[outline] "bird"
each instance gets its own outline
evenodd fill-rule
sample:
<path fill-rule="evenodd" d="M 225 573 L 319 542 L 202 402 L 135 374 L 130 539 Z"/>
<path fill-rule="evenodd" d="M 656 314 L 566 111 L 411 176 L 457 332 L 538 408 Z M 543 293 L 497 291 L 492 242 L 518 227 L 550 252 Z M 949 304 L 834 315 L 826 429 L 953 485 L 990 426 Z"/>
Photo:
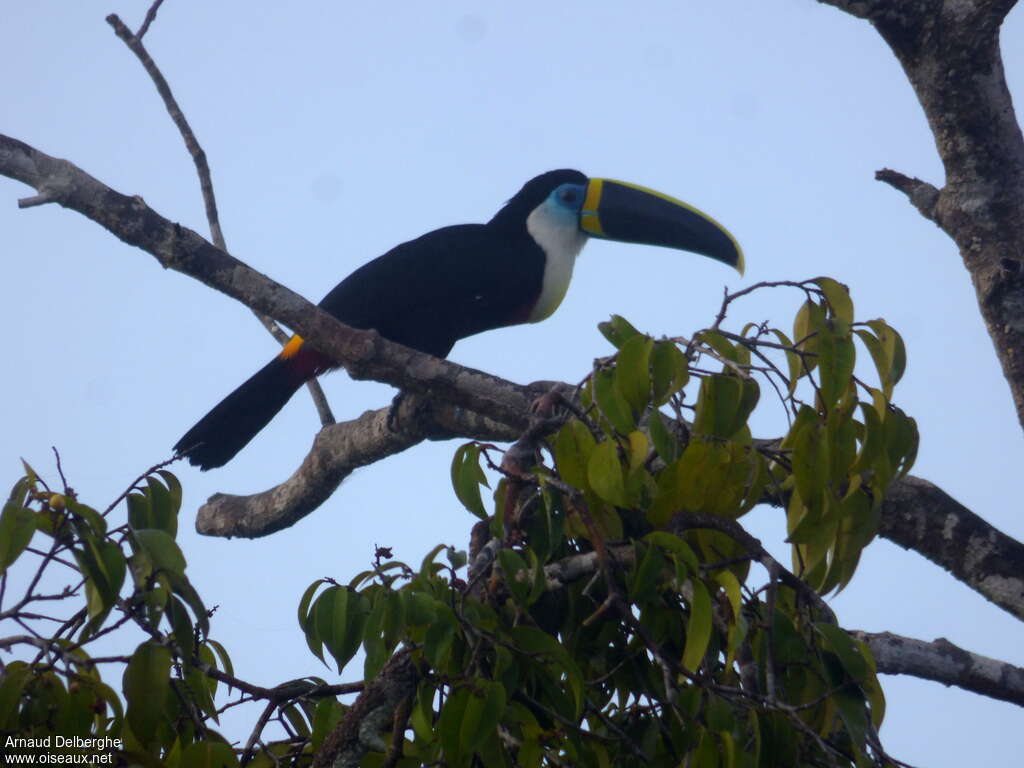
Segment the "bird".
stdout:
<path fill-rule="evenodd" d="M 375 329 L 382 337 L 431 355 L 445 358 L 458 340 L 492 329 L 544 320 L 557 309 L 567 292 L 577 256 L 590 237 L 632 243 L 662 246 L 703 255 L 734 267 L 742 274 L 745 260 L 738 242 L 723 226 L 691 205 L 646 187 L 606 178 L 589 178 L 578 170 L 563 169 L 546 172 L 530 180 L 485 224 L 465 224 L 443 227 L 401 244 L 355 270 L 324 297 L 319 306 L 345 324 L 358 329 Z M 174 446 L 175 452 L 204 471 L 225 465 L 271 421 L 303 383 L 341 365 L 295 335 L 282 347 L 281 352 L 202 417 Z"/>

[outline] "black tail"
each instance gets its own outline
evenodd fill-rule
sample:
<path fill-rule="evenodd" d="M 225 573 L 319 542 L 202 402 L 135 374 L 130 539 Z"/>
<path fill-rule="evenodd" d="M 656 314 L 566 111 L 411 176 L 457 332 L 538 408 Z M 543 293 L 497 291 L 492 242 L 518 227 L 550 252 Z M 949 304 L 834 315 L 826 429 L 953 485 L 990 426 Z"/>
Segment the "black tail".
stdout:
<path fill-rule="evenodd" d="M 222 466 L 230 460 L 259 432 L 266 426 L 310 376 L 294 359 L 275 358 L 220 402 L 181 438 L 174 447 L 175 451 L 187 455 L 190 463 L 204 470 Z"/>

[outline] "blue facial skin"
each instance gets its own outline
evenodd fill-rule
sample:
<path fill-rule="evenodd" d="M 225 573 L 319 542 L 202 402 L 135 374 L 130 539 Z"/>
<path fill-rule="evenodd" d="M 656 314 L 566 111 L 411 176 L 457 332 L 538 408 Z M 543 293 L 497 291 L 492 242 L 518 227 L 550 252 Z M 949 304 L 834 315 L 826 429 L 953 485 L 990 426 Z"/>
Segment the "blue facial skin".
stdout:
<path fill-rule="evenodd" d="M 564 212 L 566 216 L 578 216 L 583 204 L 586 193 L 586 185 L 567 183 L 561 185 L 552 191 L 545 203 L 552 211 Z"/>

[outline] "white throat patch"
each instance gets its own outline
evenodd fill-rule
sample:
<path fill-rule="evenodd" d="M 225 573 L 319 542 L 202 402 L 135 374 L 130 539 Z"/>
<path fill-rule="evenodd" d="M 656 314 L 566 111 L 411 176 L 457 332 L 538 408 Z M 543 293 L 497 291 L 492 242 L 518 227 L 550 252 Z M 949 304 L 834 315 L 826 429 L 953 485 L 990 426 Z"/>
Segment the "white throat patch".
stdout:
<path fill-rule="evenodd" d="M 545 205 L 541 205 L 529 214 L 526 221 L 527 231 L 545 253 L 546 261 L 541 292 L 537 302 L 527 319 L 528 322 L 538 322 L 550 316 L 559 306 L 567 292 L 576 258 L 589 237 L 579 229 L 576 215 L 565 211 L 556 211 Z"/>

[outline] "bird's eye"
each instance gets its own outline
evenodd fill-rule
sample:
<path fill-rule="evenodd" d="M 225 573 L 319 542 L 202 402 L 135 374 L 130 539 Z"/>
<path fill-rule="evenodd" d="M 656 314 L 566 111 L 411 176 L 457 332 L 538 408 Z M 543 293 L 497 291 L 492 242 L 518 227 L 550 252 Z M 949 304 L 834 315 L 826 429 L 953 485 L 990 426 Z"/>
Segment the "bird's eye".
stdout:
<path fill-rule="evenodd" d="M 566 187 L 560 193 L 560 198 L 564 203 L 573 204 L 577 203 L 578 195 L 577 190 L 572 187 Z"/>

